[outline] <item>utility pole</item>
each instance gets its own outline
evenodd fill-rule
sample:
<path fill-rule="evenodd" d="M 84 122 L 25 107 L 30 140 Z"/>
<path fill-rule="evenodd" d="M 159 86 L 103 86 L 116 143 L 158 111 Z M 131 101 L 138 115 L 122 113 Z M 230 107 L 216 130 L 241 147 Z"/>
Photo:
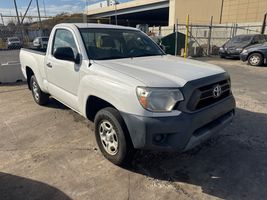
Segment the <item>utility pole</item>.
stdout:
<path fill-rule="evenodd" d="M 17 7 L 16 0 L 13 0 L 14 2 L 15 9 L 17 17 L 18 25 L 20 25 L 20 22 L 19 15 Z"/>
<path fill-rule="evenodd" d="M 36 0 L 37 9 L 38 13 L 39 23 L 39 30 L 41 30 L 41 25 L 42 27 L 41 22 L 41 18 L 40 13 L 39 4 L 38 0 Z"/>
<path fill-rule="evenodd" d="M 4 24 L 5 26 L 2 13 L 0 13 L 1 18 L 3 26 Z"/>
<path fill-rule="evenodd" d="M 261 30 L 261 34 L 264 34 L 265 32 L 266 27 L 266 23 L 267 13 L 265 13 L 263 22 Z"/>
<path fill-rule="evenodd" d="M 33 0 L 30 0 L 30 1 L 24 15 L 21 21 L 22 24 L 24 20 L 31 5 L 32 1 Z"/>
<path fill-rule="evenodd" d="M 47 16 L 46 11 L 46 9 L 45 0 L 43 0 L 44 11 L 45 17 Z"/>
<path fill-rule="evenodd" d="M 219 24 L 223 23 L 222 22 L 223 11 L 224 5 L 224 0 L 222 0 L 221 5 L 221 10 L 220 15 Z"/>
<path fill-rule="evenodd" d="M 21 38 L 23 42 L 24 36 L 21 24 L 18 11 L 17 7 L 16 0 L 14 0 L 14 4 L 16 12 L 17 19 L 18 23 L 18 27 L 19 27 L 21 34 Z"/>
<path fill-rule="evenodd" d="M 117 14 L 117 2 L 118 4 L 117 0 L 112 1 L 114 2 L 115 6 L 115 24 L 118 25 Z"/>

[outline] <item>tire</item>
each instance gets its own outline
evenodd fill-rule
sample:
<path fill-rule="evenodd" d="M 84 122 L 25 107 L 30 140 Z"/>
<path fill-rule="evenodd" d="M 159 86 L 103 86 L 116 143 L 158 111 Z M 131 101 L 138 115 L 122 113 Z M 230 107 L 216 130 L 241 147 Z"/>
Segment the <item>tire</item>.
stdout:
<path fill-rule="evenodd" d="M 31 77 L 30 82 L 30 86 L 32 93 L 34 99 L 37 104 L 42 105 L 46 105 L 48 103 L 49 99 L 49 95 L 41 91 L 41 90 L 34 75 L 32 76 Z"/>
<path fill-rule="evenodd" d="M 248 59 L 248 63 L 253 66 L 258 66 L 263 65 L 264 60 L 262 55 L 259 53 L 251 53 L 253 54 L 249 55 Z"/>
<path fill-rule="evenodd" d="M 227 58 L 223 55 L 220 55 L 220 58 L 225 59 L 223 58 Z"/>
<path fill-rule="evenodd" d="M 119 112 L 113 108 L 109 107 L 101 110 L 97 113 L 94 121 L 95 123 L 95 135 L 96 141 L 100 150 L 104 156 L 106 158 L 114 164 L 119 166 L 123 166 L 128 165 L 131 161 L 134 154 L 134 149 L 129 135 L 125 124 Z"/>

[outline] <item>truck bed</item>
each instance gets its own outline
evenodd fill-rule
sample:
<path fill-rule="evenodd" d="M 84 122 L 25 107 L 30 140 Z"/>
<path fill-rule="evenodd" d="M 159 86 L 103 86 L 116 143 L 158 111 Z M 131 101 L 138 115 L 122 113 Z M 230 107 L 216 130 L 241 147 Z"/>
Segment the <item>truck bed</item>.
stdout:
<path fill-rule="evenodd" d="M 46 49 L 28 48 L 22 48 L 20 51 L 20 56 L 21 68 L 25 78 L 27 78 L 26 68 L 29 67 L 34 73 L 38 81 L 42 88 L 42 78 L 43 80 L 46 76 L 45 75 L 45 65 Z"/>
<path fill-rule="evenodd" d="M 46 48 L 22 48 L 22 50 L 27 51 L 33 53 L 39 54 L 42 55 L 46 55 Z"/>

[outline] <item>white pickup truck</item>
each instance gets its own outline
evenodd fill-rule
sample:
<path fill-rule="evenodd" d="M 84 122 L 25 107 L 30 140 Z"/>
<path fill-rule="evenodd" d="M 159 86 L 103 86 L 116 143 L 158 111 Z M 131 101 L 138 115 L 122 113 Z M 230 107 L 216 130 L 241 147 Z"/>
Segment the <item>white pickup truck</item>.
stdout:
<path fill-rule="evenodd" d="M 131 158 L 135 149 L 146 149 L 162 151 L 186 151 L 198 145 L 218 132 L 232 120 L 235 110 L 235 101 L 231 91 L 230 77 L 224 70 L 217 66 L 197 61 L 166 55 L 157 44 L 142 32 L 134 28 L 110 25 L 92 24 L 59 24 L 52 29 L 46 52 L 23 48 L 20 52 L 20 58 L 23 74 L 27 79 L 29 88 L 32 92 L 34 100 L 41 105 L 48 103 L 50 97 L 54 98 L 95 123 L 95 137 L 101 151 L 106 158 L 115 164 L 119 165 L 126 164 Z"/>

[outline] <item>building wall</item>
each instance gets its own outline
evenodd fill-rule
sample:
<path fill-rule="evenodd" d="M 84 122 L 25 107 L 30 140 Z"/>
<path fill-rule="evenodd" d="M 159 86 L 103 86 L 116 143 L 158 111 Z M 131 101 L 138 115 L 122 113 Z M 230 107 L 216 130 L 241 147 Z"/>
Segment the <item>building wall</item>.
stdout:
<path fill-rule="evenodd" d="M 206 23 L 210 22 L 210 19 L 212 15 L 214 23 L 219 23 L 221 10 L 222 0 L 170 0 L 169 23 L 170 26 L 174 24 L 177 18 L 179 23 L 185 23 L 187 14 L 189 14 L 190 18 L 190 22 L 195 23 L 201 24 L 202 23 Z"/>
<path fill-rule="evenodd" d="M 221 10 L 222 14 L 221 23 L 239 23 L 258 22 L 262 22 L 264 14 L 267 12 L 267 0 L 170 0 L 170 4 L 169 23 L 170 26 L 174 24 L 177 18 L 178 18 L 179 23 L 185 23 L 186 15 L 189 14 L 191 23 L 199 24 L 203 23 L 206 24 L 210 22 L 211 15 L 213 18 L 213 23 L 220 23 Z M 223 7 L 221 6 L 223 1 Z"/>
<path fill-rule="evenodd" d="M 264 14 L 267 12 L 267 0 L 224 0 L 224 2 L 222 20 L 223 23 L 238 23 L 257 22 L 262 22 Z"/>

